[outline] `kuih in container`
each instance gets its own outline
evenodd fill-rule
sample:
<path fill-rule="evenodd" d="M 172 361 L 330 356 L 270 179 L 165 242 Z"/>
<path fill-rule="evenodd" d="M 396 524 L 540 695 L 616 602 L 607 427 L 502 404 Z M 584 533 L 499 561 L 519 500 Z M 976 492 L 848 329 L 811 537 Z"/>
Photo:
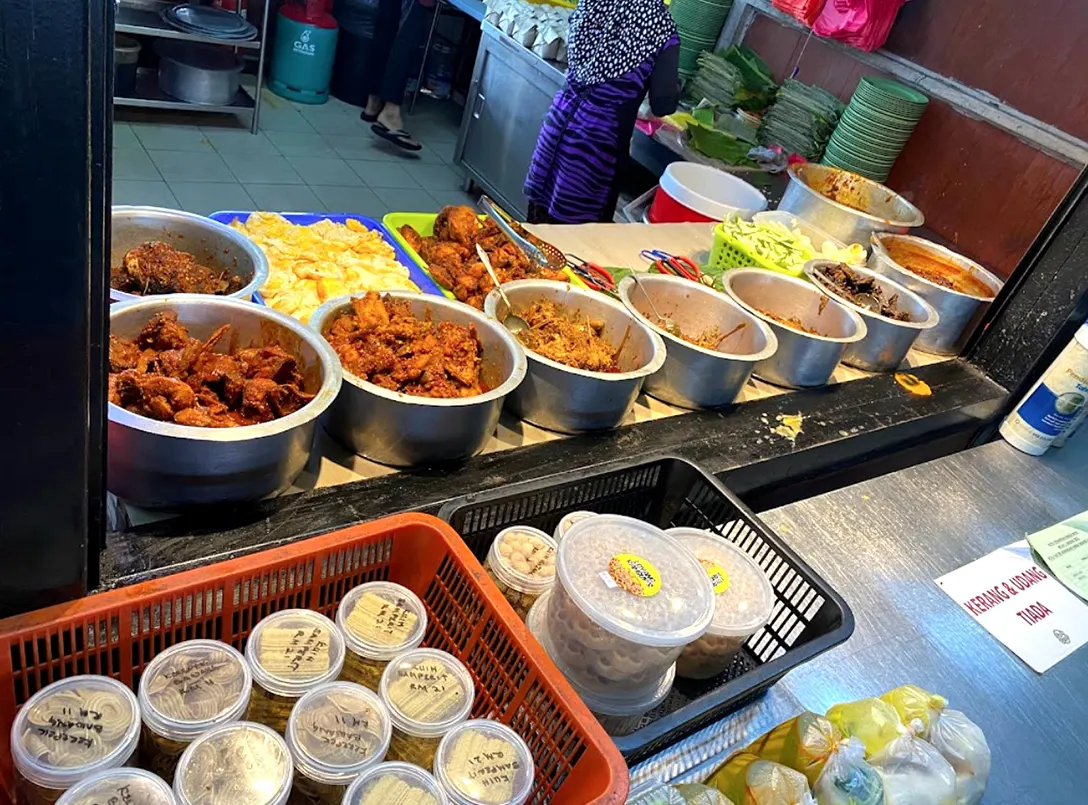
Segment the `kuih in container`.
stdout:
<path fill-rule="evenodd" d="M 596 512 L 584 511 L 575 511 L 567 514 L 562 517 L 556 527 L 553 535 L 557 544 L 559 543 L 574 524 L 582 520 L 597 516 Z"/>
<path fill-rule="evenodd" d="M 747 639 L 770 621 L 776 601 L 774 589 L 766 575 L 755 561 L 729 541 L 704 530 L 692 528 L 673 528 L 666 531 L 693 553 L 705 569 L 715 593 L 715 614 L 704 635 L 684 648 L 677 661 L 677 675 L 697 679 L 709 679 L 726 670 Z"/>
<path fill-rule="evenodd" d="M 475 697 L 475 685 L 465 665 L 451 654 L 437 649 L 418 648 L 402 654 L 387 666 L 380 683 L 380 698 L 389 710 L 393 728 L 387 757 L 391 760 L 402 760 L 430 770 L 441 738 L 457 724 L 467 719 Z"/>
<path fill-rule="evenodd" d="M 57 805 L 116 805 L 120 803 L 136 805 L 177 805 L 171 786 L 157 775 L 142 769 L 121 767 L 96 773 L 73 786 L 59 799 Z"/>
<path fill-rule="evenodd" d="M 294 789 L 291 800 L 294 804 L 340 805 L 349 785 L 364 771 L 384 759 L 391 735 L 391 725 L 387 709 L 373 691 L 349 682 L 336 682 L 317 688 L 301 698 L 292 711 L 286 733 L 286 741 L 294 763 Z"/>
<path fill-rule="evenodd" d="M 558 546 L 557 579 L 547 610 L 546 626 L 557 654 L 574 682 L 587 689 L 611 693 L 643 691 L 659 682 L 685 646 L 705 633 L 714 612 L 714 595 L 708 576 L 694 556 L 662 530 L 643 521 L 617 515 L 602 515 L 576 523 Z"/>
<path fill-rule="evenodd" d="M 31 697 L 17 713 L 11 729 L 11 754 L 16 773 L 17 800 L 24 805 L 45 805 L 56 802 L 63 792 L 81 780 L 97 772 L 122 766 L 129 762 L 137 749 L 140 727 L 139 710 L 136 695 L 124 685 L 108 677 L 92 675 L 79 675 L 52 683 Z"/>
<path fill-rule="evenodd" d="M 523 739 L 511 728 L 499 722 L 483 719 L 464 721 L 452 729 L 440 742 L 435 761 L 435 775 L 452 805 L 522 805 L 531 794 L 535 771 L 531 752 Z"/>
<path fill-rule="evenodd" d="M 214 728 L 194 741 L 180 758 L 174 780 L 174 789 L 179 805 L 285 805 L 291 792 L 293 765 L 289 750 L 283 738 L 264 725 L 250 722 L 235 722 Z"/>
<path fill-rule="evenodd" d="M 342 669 L 345 651 L 343 638 L 333 622 L 316 612 L 304 609 L 289 609 L 274 614 L 257 623 L 246 645 L 246 658 L 251 666 L 254 684 L 247 719 L 266 725 L 283 735 L 292 708 L 305 693 L 338 677 Z"/>
<path fill-rule="evenodd" d="M 418 647 L 422 642 L 427 626 L 427 614 L 422 601 L 410 590 L 396 583 L 385 581 L 376 581 L 357 586 L 346 594 L 337 611 L 336 621 L 345 641 L 346 651 L 341 678 L 367 687 L 374 691 L 378 690 L 381 677 L 390 660 L 405 651 Z"/>
<path fill-rule="evenodd" d="M 143 723 L 140 742 L 141 764 L 167 780 L 172 779 L 180 756 L 192 741 L 215 726 L 237 720 L 244 715 L 250 700 L 252 681 L 250 669 L 243 656 L 229 645 L 215 640 L 192 640 L 175 645 L 159 654 L 147 667 L 141 677 L 138 697 Z"/>
<path fill-rule="evenodd" d="M 381 763 L 363 772 L 349 788 L 343 800 L 343 805 L 436 805 L 447 805 L 449 801 L 438 782 L 431 774 L 415 765 L 398 761 Z"/>
<path fill-rule="evenodd" d="M 556 541 L 541 530 L 529 527 L 515 526 L 499 532 L 491 546 L 486 561 L 485 570 L 523 621 L 536 600 L 553 586 L 555 578 Z"/>

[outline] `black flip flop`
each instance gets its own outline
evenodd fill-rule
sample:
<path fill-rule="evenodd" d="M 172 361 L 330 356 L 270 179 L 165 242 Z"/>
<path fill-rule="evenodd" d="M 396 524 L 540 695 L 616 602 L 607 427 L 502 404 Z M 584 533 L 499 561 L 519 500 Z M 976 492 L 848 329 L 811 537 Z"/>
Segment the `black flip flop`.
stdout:
<path fill-rule="evenodd" d="M 412 140 L 411 136 L 407 131 L 399 129 L 391 130 L 379 122 L 371 125 L 371 131 L 378 136 L 406 150 L 416 152 L 422 150 L 422 145 Z"/>
<path fill-rule="evenodd" d="M 369 114 L 364 109 L 360 114 L 360 119 L 365 122 L 370 123 L 376 123 L 378 118 L 378 114 Z"/>

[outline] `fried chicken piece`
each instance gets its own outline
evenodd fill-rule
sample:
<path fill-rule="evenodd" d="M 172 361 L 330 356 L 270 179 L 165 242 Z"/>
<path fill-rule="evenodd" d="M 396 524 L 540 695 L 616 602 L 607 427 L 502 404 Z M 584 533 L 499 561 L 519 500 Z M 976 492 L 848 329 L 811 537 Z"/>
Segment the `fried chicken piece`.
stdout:
<path fill-rule="evenodd" d="M 453 241 L 467 247 L 474 246 L 476 236 L 480 226 L 477 214 L 470 206 L 447 206 L 440 212 L 435 221 L 434 236 L 440 241 Z"/>
<path fill-rule="evenodd" d="M 302 384 L 303 379 L 299 370 L 297 360 L 280 346 L 274 344 L 263 347 L 240 350 L 234 355 L 244 368 L 244 373 L 247 378 L 256 378 L 269 379 L 280 384 Z"/>
<path fill-rule="evenodd" d="M 179 322 L 176 313 L 168 310 L 156 314 L 146 323 L 137 337 L 136 344 L 141 349 L 163 350 L 180 349 L 188 345 L 189 341 L 189 335 L 186 327 Z"/>
<path fill-rule="evenodd" d="M 126 370 L 118 375 L 115 388 L 118 404 L 133 412 L 163 421 L 172 421 L 177 412 L 193 406 L 196 402 L 196 395 L 188 385 L 178 379 L 149 374 L 140 374 L 134 370 Z"/>
<path fill-rule="evenodd" d="M 423 240 L 422 236 L 411 226 L 406 224 L 399 227 L 398 232 L 411 247 L 414 250 L 418 253 L 421 251 Z"/>
<path fill-rule="evenodd" d="M 443 242 L 432 238 L 423 242 L 421 256 L 429 266 L 442 265 L 456 273 L 460 271 L 468 252 L 466 248 L 452 242 Z"/>
<path fill-rule="evenodd" d="M 367 293 L 364 297 L 353 297 L 351 302 L 357 324 L 362 332 L 373 331 L 389 324 L 390 320 L 389 313 L 380 296 L 376 293 Z"/>
<path fill-rule="evenodd" d="M 119 372 L 137 367 L 141 354 L 139 347 L 133 342 L 124 340 L 117 336 L 111 334 L 109 344 L 109 364 L 111 372 Z"/>

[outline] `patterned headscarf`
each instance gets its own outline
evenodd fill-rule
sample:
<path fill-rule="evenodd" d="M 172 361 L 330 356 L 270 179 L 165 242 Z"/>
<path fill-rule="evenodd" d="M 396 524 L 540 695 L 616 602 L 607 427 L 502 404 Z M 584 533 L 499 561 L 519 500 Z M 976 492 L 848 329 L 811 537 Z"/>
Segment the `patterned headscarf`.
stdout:
<path fill-rule="evenodd" d="M 676 28 L 670 15 L 662 0 L 578 0 L 577 8 L 570 14 L 568 40 L 568 73 L 578 84 L 591 85 L 617 78 L 631 71 L 660 50 L 676 33 Z"/>

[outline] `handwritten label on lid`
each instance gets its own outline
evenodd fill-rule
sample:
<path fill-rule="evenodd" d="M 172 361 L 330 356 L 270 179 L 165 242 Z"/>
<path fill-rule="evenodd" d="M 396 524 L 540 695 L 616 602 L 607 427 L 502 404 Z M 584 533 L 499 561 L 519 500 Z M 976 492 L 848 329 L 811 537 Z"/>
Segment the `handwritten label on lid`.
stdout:
<path fill-rule="evenodd" d="M 304 680 L 320 676 L 328 671 L 330 664 L 330 637 L 323 626 L 308 626 L 296 628 L 270 627 L 262 632 L 258 655 L 260 663 L 268 673 L 279 678 L 291 680 Z"/>

